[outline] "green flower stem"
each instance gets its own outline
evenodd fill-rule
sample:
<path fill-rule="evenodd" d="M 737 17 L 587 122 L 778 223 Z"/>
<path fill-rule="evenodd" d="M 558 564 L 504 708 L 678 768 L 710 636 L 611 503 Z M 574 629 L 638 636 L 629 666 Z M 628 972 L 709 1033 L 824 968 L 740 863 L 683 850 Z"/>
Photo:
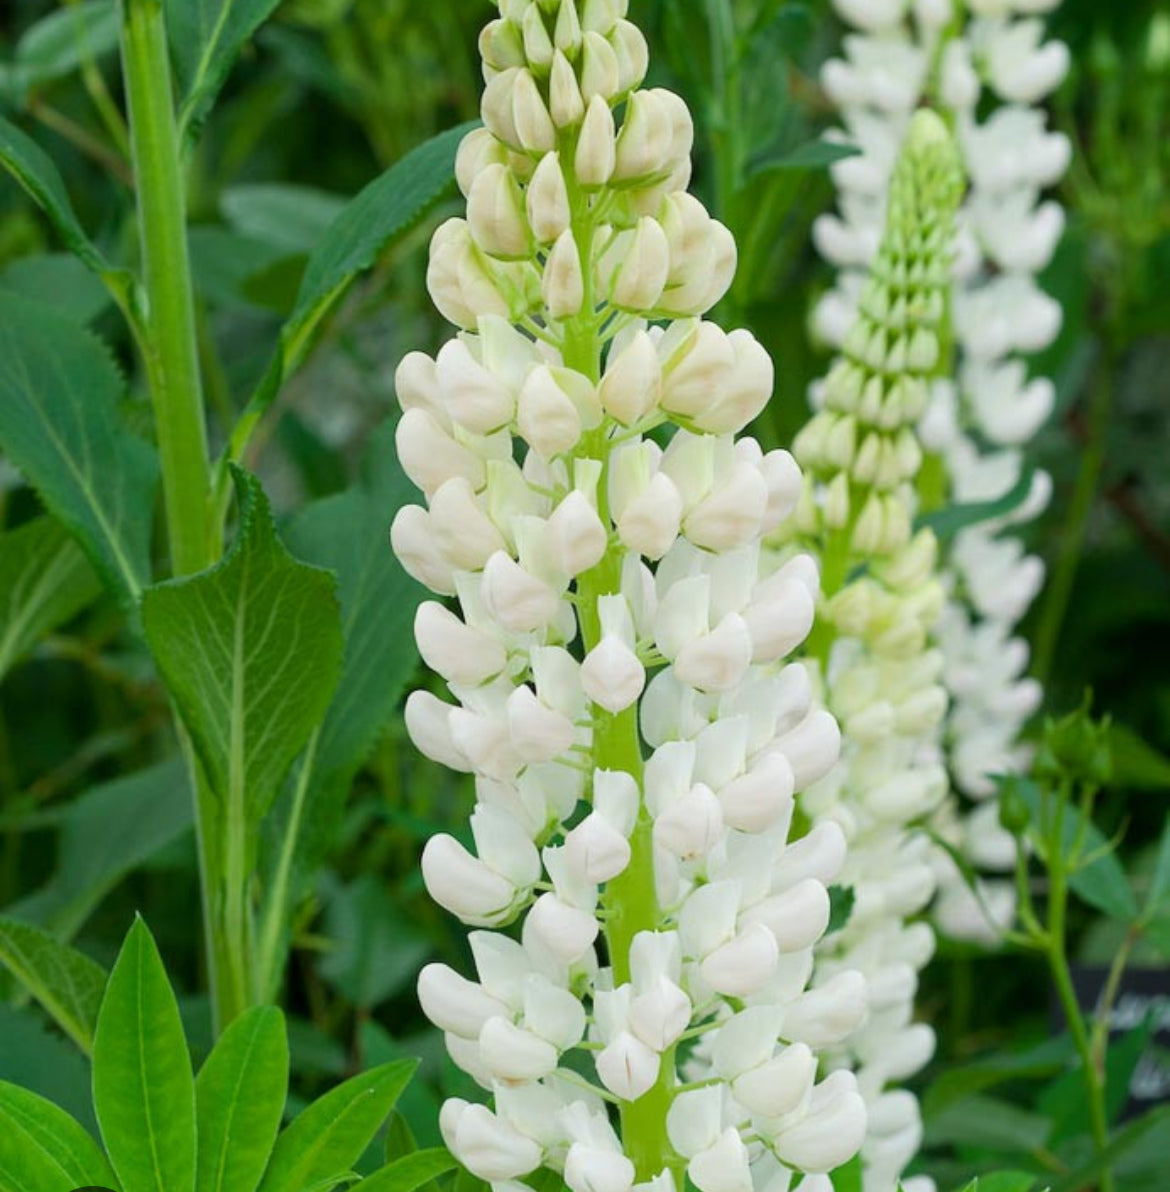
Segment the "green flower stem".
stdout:
<path fill-rule="evenodd" d="M 148 335 L 145 351 L 161 461 L 172 570 L 178 576 L 205 569 L 219 554 L 209 531 L 209 465 L 187 237 L 185 203 L 168 52 L 161 0 L 122 0 L 122 54 L 137 194 Z"/>
<path fill-rule="evenodd" d="M 651 818 L 643 800 L 631 842 L 632 858 L 625 872 L 607 885 L 603 898 L 604 938 L 617 985 L 630 980 L 630 947 L 638 932 L 658 930 L 663 919 L 656 892 Z M 565 365 L 598 383 L 601 373 L 602 330 L 593 287 L 592 252 L 597 213 L 591 211 L 572 170 L 573 151 L 571 146 L 561 154 L 573 218 L 573 231 L 583 265 L 586 292 L 581 314 L 566 324 L 563 357 Z M 681 1176 L 682 1164 L 670 1144 L 665 1123 L 674 1090 L 674 1054 L 672 1049 L 662 1056 L 657 1083 L 636 1102 L 620 1104 L 621 1136 L 626 1155 L 633 1161 L 640 1181 L 650 1180 L 668 1166 Z M 636 705 L 615 715 L 595 706 L 591 768 L 629 772 L 642 788 L 644 766 Z M 584 649 L 588 653 L 602 638 L 598 606 L 600 597 L 620 592 L 624 548 L 614 539 L 601 562 L 579 578 L 576 595 Z M 608 466 L 613 443 L 609 436 L 610 424 L 604 421 L 600 428 L 584 436 L 580 454 L 601 462 L 602 474 L 598 487 L 598 507 L 603 523 L 608 523 Z"/>

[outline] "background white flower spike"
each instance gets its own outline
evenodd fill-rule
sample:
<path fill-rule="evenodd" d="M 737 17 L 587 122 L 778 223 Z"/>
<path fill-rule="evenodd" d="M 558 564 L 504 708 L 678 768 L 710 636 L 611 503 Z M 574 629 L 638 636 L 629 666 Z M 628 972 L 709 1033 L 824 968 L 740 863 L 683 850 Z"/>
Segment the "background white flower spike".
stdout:
<path fill-rule="evenodd" d="M 1058 7 L 1060 1 L 971 0 L 955 20 L 949 4 L 943 22 L 927 20 L 923 5 L 898 5 L 876 26 L 864 2 L 833 0 L 840 15 L 857 29 L 845 38 L 845 56 L 825 63 L 821 80 L 839 111 L 845 136 L 863 152 L 834 166 L 840 212 L 819 218 L 814 235 L 822 254 L 840 269 L 836 285 L 818 306 L 815 322 L 822 337 L 841 343 L 877 245 L 894 148 L 915 105 L 931 92 L 954 123 L 970 186 L 961 216 L 953 316 L 954 366 L 932 383 L 931 404 L 922 426 L 924 445 L 941 467 L 951 504 L 1001 503 L 1005 515 L 961 529 L 945 552 L 941 570 L 948 600 L 936 633 L 951 705 L 944 734 L 949 766 L 961 795 L 980 802 L 996 792 L 995 776 L 1025 771 L 1031 759 L 1020 730 L 1042 702 L 1040 686 L 1026 676 L 1029 650 L 1015 631 L 1041 587 L 1044 566 L 1009 535 L 1013 527 L 1040 514 L 1051 487 L 1045 474 L 1024 475 L 1024 450 L 1052 413 L 1056 389 L 1047 377 L 1030 375 L 1022 357 L 1051 345 L 1061 326 L 1061 308 L 1040 289 L 1036 276 L 1049 264 L 1065 226 L 1064 211 L 1043 192 L 1060 181 L 1070 162 L 1072 148 L 1064 134 L 1050 130 L 1041 105 L 1069 70 L 1069 52 L 1061 42 L 1045 39 L 1041 15 Z M 976 898 L 949 857 L 939 851 L 933 857 L 943 889 L 934 914 L 945 933 L 991 944 L 1013 916 L 1014 886 L 1006 877 L 990 876 Z M 996 859 L 967 857 L 990 875 L 1008 874 L 1015 864 L 1009 838 L 985 817 L 979 823 L 1000 841 Z M 948 843 L 965 851 L 975 833 L 950 806 L 935 824 Z"/>
<path fill-rule="evenodd" d="M 780 1028 L 786 1040 L 836 1054 L 838 1070 L 813 1090 L 808 1104 L 822 1105 L 822 1113 L 783 1131 L 790 1158 L 820 1172 L 821 1151 L 855 1130 L 860 1103 L 874 1116 L 888 1103 L 887 1082 L 913 1074 L 932 1054 L 929 1034 L 896 1076 L 874 1056 L 911 1051 L 904 1039 L 911 1027 L 918 972 L 933 950 L 929 927 L 915 921 L 936 893 L 930 841 L 919 826 L 947 798 L 948 782 L 941 755 L 941 727 L 948 703 L 940 681 L 944 664 L 930 637 L 946 598 L 934 569 L 938 548 L 929 529 L 915 533 L 913 487 L 924 456 L 914 429 L 928 406 L 931 381 L 942 369 L 958 203 L 964 186 L 958 150 L 942 118 L 926 108 L 914 114 L 888 186 L 885 225 L 874 262 L 860 286 L 856 316 L 817 395 L 818 408 L 793 445 L 796 458 L 806 469 L 804 494 L 795 517 L 770 539 L 782 562 L 811 547 L 819 556 L 826 614 L 806 648 L 816 681 L 814 707 L 778 741 L 801 784 L 808 783 L 799 805 L 816 826 L 803 842 L 802 859 L 814 873 L 825 863 L 853 893 L 852 911 L 843 926 L 818 942 L 819 932 L 802 934 L 791 920 L 798 917 L 820 927 L 829 914 L 816 885 L 798 881 L 752 908 L 758 921 L 773 922 L 789 948 L 816 948 L 813 988 L 788 1004 Z M 872 1129 L 863 1149 L 866 1192 L 892 1192 L 922 1133 L 914 1097 L 898 1093 L 908 1124 L 893 1145 Z M 825 734 L 836 731 L 830 712 L 841 721 L 845 742 L 842 764 L 830 769 L 823 758 Z"/>
<path fill-rule="evenodd" d="M 846 1072 L 817 1082 L 818 1049 L 839 1043 L 864 1015 L 864 978 L 844 970 L 810 992 L 811 949 L 824 933 L 844 836 L 823 825 L 789 844 L 796 798 L 835 764 L 842 739 L 833 716 L 813 706 L 809 673 L 788 659 L 812 630 L 819 587 L 816 560 L 799 554 L 777 570 L 760 545 L 794 515 L 805 489 L 795 458 L 739 435 L 771 398 L 775 370 L 767 353 L 746 330 L 725 331 L 702 317 L 729 288 L 737 261 L 733 237 L 687 191 L 693 130 L 685 103 L 665 90 L 638 90 L 647 67 L 646 45 L 620 0 L 501 0 L 500 15 L 484 32 L 484 127 L 466 136 L 456 167 L 468 213 L 441 226 L 432 243 L 429 283 L 436 306 L 462 330 L 433 359 L 412 352 L 399 370 L 401 461 L 427 503 L 399 514 L 392 541 L 411 574 L 460 607 L 424 603 L 415 622 L 420 649 L 452 697 L 416 692 L 406 711 L 411 738 L 428 757 L 475 776 L 474 851 L 448 835 L 427 844 L 422 871 L 433 898 L 470 926 L 497 929 L 521 920 L 517 939 L 491 930 L 472 933 L 478 982 L 434 964 L 419 977 L 420 1003 L 445 1036 L 452 1059 L 492 1095 L 492 1107 L 451 1100 L 442 1113 L 446 1145 L 472 1173 L 508 1190 L 543 1164 L 561 1175 L 572 1192 L 675 1192 L 689 1175 L 702 1192 L 777 1192 L 801 1175 L 846 1163 L 860 1148 L 866 1108 Z M 758 1054 L 714 1070 L 709 1056 L 738 1014 L 763 1014 L 771 1026 Z M 691 1116 L 684 1065 L 706 1071 L 701 1144 L 677 1122 Z M 869 518 L 871 536 L 896 539 L 901 524 L 883 508 Z M 587 1045 L 596 1079 L 564 1054 Z M 880 466 L 908 466 L 902 449 Z"/>

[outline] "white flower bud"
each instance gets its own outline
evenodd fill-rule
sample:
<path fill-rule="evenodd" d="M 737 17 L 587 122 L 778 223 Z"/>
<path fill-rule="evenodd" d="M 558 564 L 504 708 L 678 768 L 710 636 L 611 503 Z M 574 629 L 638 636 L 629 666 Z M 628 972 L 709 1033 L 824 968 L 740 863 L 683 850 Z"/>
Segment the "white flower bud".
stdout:
<path fill-rule="evenodd" d="M 415 690 L 407 699 L 404 711 L 405 724 L 412 743 L 426 757 L 458 772 L 467 772 L 471 769 L 466 759 L 456 746 L 452 734 L 450 720 L 454 708 L 429 692 Z"/>
<path fill-rule="evenodd" d="M 580 439 L 582 428 L 580 414 L 570 397 L 557 383 L 550 369 L 543 364 L 531 370 L 520 390 L 517 406 L 517 428 L 527 443 L 542 457 L 548 459 L 572 449 Z"/>
<path fill-rule="evenodd" d="M 390 539 L 393 552 L 409 575 L 429 589 L 442 595 L 455 595 L 455 586 L 452 567 L 438 547 L 431 527 L 429 513 L 419 506 L 402 506 L 392 522 Z"/>
<path fill-rule="evenodd" d="M 482 1062 L 496 1079 L 509 1082 L 525 1082 L 541 1079 L 556 1070 L 559 1058 L 556 1048 L 530 1031 L 515 1025 L 505 1017 L 493 1017 L 484 1024 L 478 1039 Z"/>
<path fill-rule="evenodd" d="M 828 1172 L 846 1163 L 860 1148 L 866 1134 L 867 1118 L 865 1103 L 857 1091 L 856 1080 L 850 1072 L 835 1071 L 813 1090 L 807 1115 L 795 1124 L 781 1131 L 776 1138 L 776 1150 L 782 1161 L 801 1170 L 814 1173 Z"/>
<path fill-rule="evenodd" d="M 557 614 L 559 607 L 557 596 L 544 582 L 529 573 L 503 551 L 498 551 L 488 559 L 483 572 L 482 594 L 485 606 L 492 617 L 507 630 L 516 633 L 533 632 L 550 624 Z"/>
<path fill-rule="evenodd" d="M 619 65 L 619 92 L 627 92 L 638 86 L 645 78 L 649 63 L 649 48 L 645 38 L 640 29 L 630 21 L 620 20 L 615 27 L 610 37 L 610 42 L 614 49 Z"/>
<path fill-rule="evenodd" d="M 687 538 L 696 545 L 715 552 L 728 551 L 747 544 L 758 537 L 768 501 L 767 485 L 758 469 L 747 463 L 741 463 L 735 465 L 723 483 L 689 512 L 683 521 L 683 530 Z"/>
<path fill-rule="evenodd" d="M 596 1069 L 601 1082 L 615 1095 L 627 1101 L 635 1101 L 651 1089 L 658 1078 L 661 1060 L 656 1052 L 628 1031 L 621 1031 L 613 1039 L 596 1057 Z"/>
<path fill-rule="evenodd" d="M 762 924 L 749 924 L 731 940 L 706 956 L 701 965 L 701 976 L 711 988 L 728 997 L 743 998 L 759 991 L 773 975 L 780 959 L 775 936 Z"/>
<path fill-rule="evenodd" d="M 607 546 L 607 535 L 596 510 L 584 494 L 576 489 L 560 503 L 548 520 L 549 546 L 559 568 L 567 574 L 574 577 L 596 565 L 604 557 Z"/>
<path fill-rule="evenodd" d="M 554 30 L 554 41 L 559 51 L 575 56 L 581 45 L 583 32 L 576 3 L 561 1 Z"/>
<path fill-rule="evenodd" d="M 760 758 L 749 772 L 723 786 L 717 793 L 727 826 L 739 831 L 751 833 L 764 832 L 783 820 L 792 808 L 795 780 L 791 768 L 783 754 L 771 753 Z"/>
<path fill-rule="evenodd" d="M 582 960 L 590 951 L 599 931 L 598 923 L 592 914 L 564 902 L 554 894 L 546 893 L 537 899 L 525 919 L 523 933 L 526 946 L 531 941 L 538 943 L 551 955 L 565 965 L 573 965 Z"/>
<path fill-rule="evenodd" d="M 730 612 L 713 630 L 687 643 L 678 651 L 673 664 L 675 675 L 680 681 L 703 691 L 728 691 L 739 684 L 751 664 L 752 642 L 748 626 L 742 617 Z"/>
<path fill-rule="evenodd" d="M 524 984 L 524 1021 L 527 1028 L 552 1044 L 561 1052 L 578 1045 L 584 1036 L 586 1025 L 586 1014 L 583 1006 L 573 993 L 534 973 Z"/>
<path fill-rule="evenodd" d="M 599 390 L 602 406 L 608 414 L 626 426 L 635 425 L 657 408 L 661 391 L 662 377 L 661 365 L 653 341 L 645 330 L 639 330 L 609 359 Z"/>
<path fill-rule="evenodd" d="M 673 138 L 670 110 L 660 100 L 659 91 L 636 91 L 628 101 L 622 129 L 617 141 L 617 156 L 614 174 L 615 180 L 630 181 L 651 177 L 665 167 Z"/>
<path fill-rule="evenodd" d="M 519 147 L 531 153 L 545 154 L 556 148 L 556 130 L 551 117 L 532 74 L 525 70 L 520 70 L 513 81 L 512 112 Z"/>
<path fill-rule="evenodd" d="M 863 1021 L 867 1008 L 867 995 L 865 978 L 856 970 L 847 970 L 836 975 L 823 985 L 801 995 L 785 1008 L 783 1031 L 785 1037 L 796 1042 L 803 1042 L 817 1050 L 840 1042 L 851 1034 Z"/>
<path fill-rule="evenodd" d="M 698 322 L 693 333 L 685 342 L 676 360 L 671 360 L 666 369 L 661 406 L 669 412 L 690 419 L 701 417 L 711 404 L 712 394 L 722 393 L 736 363 L 735 349 L 721 329 L 709 322 Z"/>
<path fill-rule="evenodd" d="M 802 493 L 802 478 L 800 469 L 792 455 L 785 450 L 772 450 L 764 456 L 760 466 L 768 491 L 768 501 L 761 529 L 762 534 L 767 535 L 774 531 L 795 509 Z"/>
<path fill-rule="evenodd" d="M 595 812 L 587 817 L 565 837 L 566 855 L 585 881 L 592 883 L 607 882 L 620 875 L 628 867 L 631 856 L 630 844 L 626 837 L 604 817 Z"/>
<path fill-rule="evenodd" d="M 690 1025 L 692 1006 L 690 1000 L 680 987 L 666 976 L 659 976 L 645 991 L 636 995 L 631 1001 L 629 1013 L 630 1028 L 639 1039 L 660 1054 L 673 1046 Z"/>
<path fill-rule="evenodd" d="M 728 337 L 728 342 L 734 351 L 735 361 L 722 393 L 718 394 L 710 410 L 695 417 L 695 424 L 702 430 L 718 434 L 739 432 L 761 413 L 772 396 L 774 384 L 774 365 L 769 354 L 750 332 L 736 329 Z"/>
<path fill-rule="evenodd" d="M 567 189 L 557 153 L 548 153 L 539 163 L 527 188 L 526 198 L 529 223 L 538 241 L 543 244 L 552 244 L 570 227 L 571 217 Z"/>
<path fill-rule="evenodd" d="M 806 639 L 813 626 L 816 610 L 815 601 L 805 585 L 796 580 L 781 576 L 764 581 L 753 593 L 753 602 L 742 614 L 752 642 L 752 662 L 759 664 L 774 662 L 785 656 Z"/>
<path fill-rule="evenodd" d="M 714 1144 L 695 1155 L 688 1164 L 687 1173 L 700 1192 L 752 1192 L 753 1185 L 747 1149 L 737 1129 L 731 1126 L 722 1133 Z"/>
<path fill-rule="evenodd" d="M 616 636 L 606 634 L 586 657 L 582 665 L 581 678 L 583 687 L 592 701 L 611 713 L 616 714 L 633 705 L 640 696 L 645 685 L 645 669 L 630 646 Z"/>
<path fill-rule="evenodd" d="M 635 313 L 645 312 L 654 308 L 665 287 L 669 269 L 669 246 L 661 226 L 655 219 L 645 216 L 640 219 L 631 237 L 621 236 L 607 254 L 607 258 L 616 258 L 609 293 L 611 303 L 618 308 Z"/>
<path fill-rule="evenodd" d="M 470 1105 L 465 1102 L 457 1102 L 460 1107 L 454 1114 L 446 1108 L 454 1103 L 449 1101 L 444 1107 L 445 1126 L 444 1135 L 452 1153 L 472 1174 L 483 1180 L 494 1182 L 517 1179 L 534 1171 L 541 1163 L 542 1151 L 539 1145 L 482 1105 Z"/>
<path fill-rule="evenodd" d="M 594 96 L 588 101 L 575 155 L 575 168 L 578 180 L 585 188 L 598 188 L 607 184 L 612 177 L 616 162 L 616 133 L 613 114 L 606 99 L 600 96 Z"/>
<path fill-rule="evenodd" d="M 534 4 L 528 7 L 521 21 L 521 27 L 526 61 L 532 66 L 539 68 L 541 72 L 546 71 L 551 67 L 554 49 L 552 40 L 547 31 L 539 6 Z"/>
<path fill-rule="evenodd" d="M 817 1068 L 817 1057 L 806 1044 L 796 1043 L 784 1049 L 767 1062 L 738 1076 L 732 1084 L 733 1095 L 751 1112 L 767 1118 L 779 1118 L 796 1110 L 805 1099 L 815 1080 Z"/>
<path fill-rule="evenodd" d="M 395 388 L 399 403 L 403 411 L 416 408 L 423 409 L 441 425 L 446 416 L 442 403 L 441 392 L 438 380 L 436 362 L 424 353 L 413 351 L 406 354 L 396 369 Z"/>
<path fill-rule="evenodd" d="M 564 1182 L 571 1192 L 631 1192 L 636 1175 L 633 1163 L 617 1150 L 574 1143 L 567 1152 L 564 1167 Z"/>
<path fill-rule="evenodd" d="M 396 429 L 396 441 L 399 458 L 408 477 L 429 497 L 446 481 L 455 476 L 462 476 L 477 490 L 483 487 L 486 475 L 484 460 L 444 431 L 429 414 L 419 408 L 404 413 Z"/>
<path fill-rule="evenodd" d="M 682 497 L 674 483 L 665 473 L 657 472 L 650 479 L 643 491 L 627 503 L 618 516 L 616 526 L 619 538 L 626 547 L 652 560 L 660 559 L 673 546 L 679 535 L 683 510 Z"/>
<path fill-rule="evenodd" d="M 443 554 L 456 568 L 464 570 L 480 570 L 492 553 L 505 548 L 506 543 L 493 522 L 483 511 L 465 477 L 457 476 L 443 483 L 431 497 L 430 524 L 436 543 Z"/>
<path fill-rule="evenodd" d="M 667 1115 L 667 1131 L 669 1140 L 676 1151 L 685 1158 L 691 1158 L 715 1145 L 722 1132 L 723 1092 L 717 1085 L 679 1093 L 674 1097 Z"/>
<path fill-rule="evenodd" d="M 506 709 L 511 743 L 522 760 L 527 763 L 538 763 L 552 760 L 567 751 L 573 743 L 575 733 L 573 723 L 560 713 L 546 706 L 528 686 L 520 686 L 507 698 Z"/>
<path fill-rule="evenodd" d="M 745 921 L 761 922 L 771 930 L 782 953 L 798 952 L 810 947 L 820 939 L 828 926 L 830 915 L 830 901 L 825 885 L 811 877 L 795 884 L 785 891 L 768 898 L 750 908 L 743 916 Z"/>
<path fill-rule="evenodd" d="M 449 682 L 464 686 L 475 686 L 485 682 L 504 669 L 507 658 L 506 651 L 500 642 L 486 633 L 467 625 L 444 606 L 429 600 L 420 605 L 415 616 L 414 631 L 420 654 L 427 665 Z"/>
<path fill-rule="evenodd" d="M 674 799 L 655 816 L 654 839 L 656 844 L 684 860 L 694 860 L 706 855 L 721 838 L 724 826 L 720 803 L 711 790 L 703 784 L 699 784 Z"/>
<path fill-rule="evenodd" d="M 802 791 L 825 774 L 835 765 L 840 753 L 841 735 L 836 721 L 828 711 L 818 710 L 810 713 L 797 726 L 778 738 L 771 747 L 784 754 L 793 770 L 797 790 Z"/>
<path fill-rule="evenodd" d="M 588 106 L 597 98 L 608 104 L 617 95 L 620 85 L 620 66 L 617 56 L 608 41 L 596 32 L 588 31 L 583 35 L 580 75 L 580 87 L 583 98 Z"/>
<path fill-rule="evenodd" d="M 509 1011 L 506 1005 L 486 992 L 481 985 L 464 978 L 444 964 L 427 964 L 419 974 L 417 990 L 421 1006 L 428 1019 L 441 1030 L 455 1034 L 467 1039 L 476 1039 L 487 1020 L 497 1016 L 507 1016 Z"/>
<path fill-rule="evenodd" d="M 558 48 L 554 55 L 551 69 L 549 110 L 554 123 L 561 130 L 574 126 L 583 118 L 585 105 L 575 72 L 564 52 Z M 573 9 L 573 5 L 562 5 L 562 12 L 566 9 Z"/>
<path fill-rule="evenodd" d="M 565 230 L 557 239 L 546 262 L 542 280 L 542 295 L 551 317 L 555 319 L 568 319 L 580 313 L 584 300 L 584 280 L 579 249 L 571 230 Z"/>
<path fill-rule="evenodd" d="M 505 164 L 507 156 L 506 150 L 488 128 L 480 127 L 468 133 L 461 142 L 457 154 L 455 169 L 458 185 L 465 198 L 469 196 L 473 184 L 482 171 L 494 163 Z"/>
<path fill-rule="evenodd" d="M 525 215 L 525 199 L 511 171 L 506 165 L 493 163 L 486 166 L 475 179 L 468 199 L 467 220 L 476 243 L 489 255 L 505 259 L 525 259 L 532 255 L 534 244 Z"/>

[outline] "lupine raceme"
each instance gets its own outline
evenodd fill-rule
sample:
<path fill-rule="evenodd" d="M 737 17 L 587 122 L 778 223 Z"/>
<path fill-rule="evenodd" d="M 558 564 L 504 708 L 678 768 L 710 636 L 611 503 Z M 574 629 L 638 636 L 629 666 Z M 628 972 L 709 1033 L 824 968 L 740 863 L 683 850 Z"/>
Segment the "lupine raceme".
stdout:
<path fill-rule="evenodd" d="M 463 141 L 456 170 L 468 210 L 434 234 L 428 279 L 435 305 L 461 330 L 433 358 L 411 353 L 398 370 L 400 461 L 427 501 L 396 517 L 392 545 L 409 572 L 442 598 L 421 606 L 415 630 L 422 657 L 446 682 L 451 699 L 414 692 L 405 713 L 412 740 L 426 756 L 474 777 L 473 851 L 446 834 L 428 841 L 421 866 L 430 895 L 469 927 L 474 974 L 432 964 L 420 974 L 419 998 L 456 1062 L 485 1089 L 483 1102 L 447 1101 L 440 1119 L 445 1141 L 466 1169 L 501 1189 L 549 1167 L 575 1192 L 681 1187 L 685 1174 L 703 1192 L 828 1188 L 824 1175 L 857 1153 L 867 1117 L 855 1075 L 820 1062 L 862 1023 L 865 980 L 847 966 L 810 988 L 814 948 L 830 921 L 829 887 L 845 861 L 843 828 L 832 819 L 794 832 L 795 796 L 829 773 L 841 749 L 836 719 L 816 703 L 810 670 L 787 659 L 811 631 L 818 592 L 817 563 L 796 550 L 780 566 L 760 545 L 790 518 L 804 490 L 793 456 L 738 435 L 772 397 L 773 362 L 747 331 L 726 332 L 702 317 L 725 293 L 737 265 L 734 238 L 687 193 L 693 125 L 684 101 L 664 90 L 641 89 L 648 49 L 621 0 L 504 0 L 482 36 L 484 126 Z"/>
<path fill-rule="evenodd" d="M 1045 39 L 1042 19 L 1060 0 L 833 0 L 840 15 L 851 26 L 842 57 L 829 60 L 821 74 L 825 90 L 841 113 L 844 136 L 862 152 L 833 166 L 840 212 L 818 219 L 814 236 L 823 255 L 842 270 L 835 286 L 817 307 L 816 326 L 830 342 L 839 343 L 850 326 L 861 286 L 881 233 L 884 197 L 893 161 L 911 114 L 924 97 L 947 113 L 954 125 L 970 185 L 959 227 L 953 326 L 955 366 L 936 380 L 921 430 L 925 447 L 933 455 L 932 486 L 954 504 L 973 506 L 1024 493 L 1006 513 L 960 530 L 942 563 L 949 598 L 938 631 L 952 703 L 946 730 L 948 763 L 958 789 L 977 804 L 961 818 L 950 808 L 935 826 L 978 867 L 993 874 L 1013 870 L 1015 843 L 998 827 L 995 776 L 1025 770 L 1031 754 L 1018 738 L 1042 697 L 1039 684 L 1026 676 L 1029 648 L 1014 632 L 1043 583 L 1043 565 L 1008 531 L 1042 512 L 1052 489 L 1046 473 L 1025 476 L 1024 449 L 1052 412 L 1056 391 L 1051 381 L 1028 367 L 1023 357 L 1049 346 L 1060 328 L 1061 308 L 1038 287 L 1035 277 L 1051 260 L 1064 228 L 1064 212 L 1044 191 L 1062 178 L 1072 156 L 1067 137 L 1048 128 L 1040 105 L 1068 70 L 1069 54 L 1063 43 Z M 1010 880 L 983 880 L 976 898 L 946 856 L 936 854 L 943 885 L 934 915 L 949 934 L 991 941 L 1012 915 L 1015 900 Z"/>
<path fill-rule="evenodd" d="M 941 681 L 944 659 L 930 637 L 944 604 L 935 536 L 927 528 L 914 533 L 915 481 L 924 457 L 915 429 L 930 401 L 931 381 L 946 364 L 955 214 L 964 187 L 954 140 L 938 115 L 922 109 L 913 118 L 889 185 L 884 234 L 859 297 L 857 316 L 828 375 L 813 395 L 818 410 L 797 438 L 794 450 L 805 471 L 804 492 L 795 518 L 774 536 L 786 552 L 811 546 L 821 557 L 825 614 L 808 646 L 817 668 L 821 701 L 841 722 L 846 743 L 841 763 L 804 793 L 800 807 L 818 830 L 839 825 L 848 841 L 848 854 L 839 880 L 854 893 L 853 909 L 844 927 L 824 939 L 818 949 L 816 983 L 823 988 L 862 971 L 869 988 L 869 1016 L 834 1059 L 856 1075 L 869 1108 L 869 1132 L 863 1152 L 866 1192 L 893 1192 L 922 1138 L 920 1117 L 914 1096 L 897 1085 L 928 1062 L 935 1042 L 930 1028 L 912 1021 L 918 974 L 933 952 L 933 931 L 921 918 L 936 890 L 932 844 L 919 825 L 942 806 L 949 788 L 939 734 L 948 703 Z M 921 1177 L 904 1185 L 917 1192 L 934 1186 Z"/>

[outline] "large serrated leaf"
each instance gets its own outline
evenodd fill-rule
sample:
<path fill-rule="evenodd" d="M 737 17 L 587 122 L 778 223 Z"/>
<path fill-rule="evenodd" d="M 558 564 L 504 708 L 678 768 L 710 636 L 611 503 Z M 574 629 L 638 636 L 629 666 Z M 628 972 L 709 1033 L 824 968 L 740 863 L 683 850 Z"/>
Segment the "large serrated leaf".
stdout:
<path fill-rule="evenodd" d="M 282 330 L 280 344 L 232 438 L 232 454 L 236 458 L 261 416 L 276 397 L 285 381 L 305 361 L 321 324 L 357 276 L 372 265 L 381 253 L 415 227 L 453 185 L 453 172 L 457 146 L 474 124 L 469 123 L 440 134 L 418 147 L 365 187 L 338 215 L 310 259 L 292 315 Z"/>
<path fill-rule="evenodd" d="M 278 1139 L 269 1167 L 259 1192 L 299 1192 L 320 1182 L 338 1178 L 355 1164 L 387 1117 L 410 1080 L 417 1065 L 409 1060 L 384 1065 L 351 1079 L 314 1102 L 300 1114 Z"/>
<path fill-rule="evenodd" d="M 45 635 L 71 619 L 94 600 L 101 591 L 101 584 L 83 552 L 66 530 L 52 517 L 39 517 L 14 530 L 0 533 L 0 678 Z"/>
<path fill-rule="evenodd" d="M 274 1007 L 256 1007 L 235 1020 L 223 1034 L 200 1071 L 196 1083 L 198 1142 L 196 1192 L 253 1192 L 262 1177 L 280 1126 L 286 1098 L 289 1069 L 287 1036 L 282 1013 Z"/>
<path fill-rule="evenodd" d="M 0 917 L 0 963 L 6 967 L 86 1054 L 92 1054 L 94 1030 L 107 979 L 104 970 L 88 957 L 37 928 L 10 918 Z"/>
<path fill-rule="evenodd" d="M 223 562 L 195 576 L 154 586 L 143 597 L 143 622 L 149 645 L 194 744 L 213 792 L 223 807 L 242 809 L 253 825 L 263 817 L 288 769 L 323 716 L 336 685 L 343 651 L 341 625 L 333 577 L 326 571 L 294 560 L 278 539 L 268 502 L 257 479 L 237 468 L 235 474 L 240 510 L 238 535 Z"/>
<path fill-rule="evenodd" d="M 149 577 L 153 505 L 159 475 L 155 451 L 123 427 L 117 410 L 124 383 L 106 348 L 94 336 L 46 307 L 0 293 L 0 445 L 39 492 L 50 511 L 71 530 L 109 586 L 132 608 Z"/>
<path fill-rule="evenodd" d="M 103 277 L 112 288 L 126 295 L 131 284 L 131 274 L 113 266 L 88 236 L 74 211 L 62 178 L 54 163 L 38 144 L 12 123 L 0 117 L 0 162 L 44 212 L 68 248 L 94 272 Z"/>
<path fill-rule="evenodd" d="M 112 971 L 99 1016 L 95 1040 L 93 1073 L 94 1103 L 107 1153 L 125 1192 L 194 1192 L 196 1142 L 194 1077 L 177 1003 L 157 948 L 144 922 L 139 918 L 131 928 Z"/>
<path fill-rule="evenodd" d="M 112 1185 L 115 1181 L 109 1164 L 88 1132 L 63 1110 L 36 1094 L 12 1084 L 0 1082 L 0 1187 L 7 1192 L 70 1192 L 80 1188 Z"/>
<path fill-rule="evenodd" d="M 180 81 L 185 93 L 180 105 L 179 122 L 183 137 L 196 136 L 245 44 L 276 7 L 280 0 L 165 0 L 165 12 L 169 38 Z"/>
<path fill-rule="evenodd" d="M 52 927 L 57 934 L 68 936 L 78 930 L 108 891 L 129 872 L 144 864 L 149 858 L 190 831 L 193 823 L 193 806 L 187 774 L 181 760 L 175 758 L 142 771 L 92 788 L 66 808 L 60 822 L 57 867 L 54 876 L 38 891 L 11 908 L 20 918 Z"/>

